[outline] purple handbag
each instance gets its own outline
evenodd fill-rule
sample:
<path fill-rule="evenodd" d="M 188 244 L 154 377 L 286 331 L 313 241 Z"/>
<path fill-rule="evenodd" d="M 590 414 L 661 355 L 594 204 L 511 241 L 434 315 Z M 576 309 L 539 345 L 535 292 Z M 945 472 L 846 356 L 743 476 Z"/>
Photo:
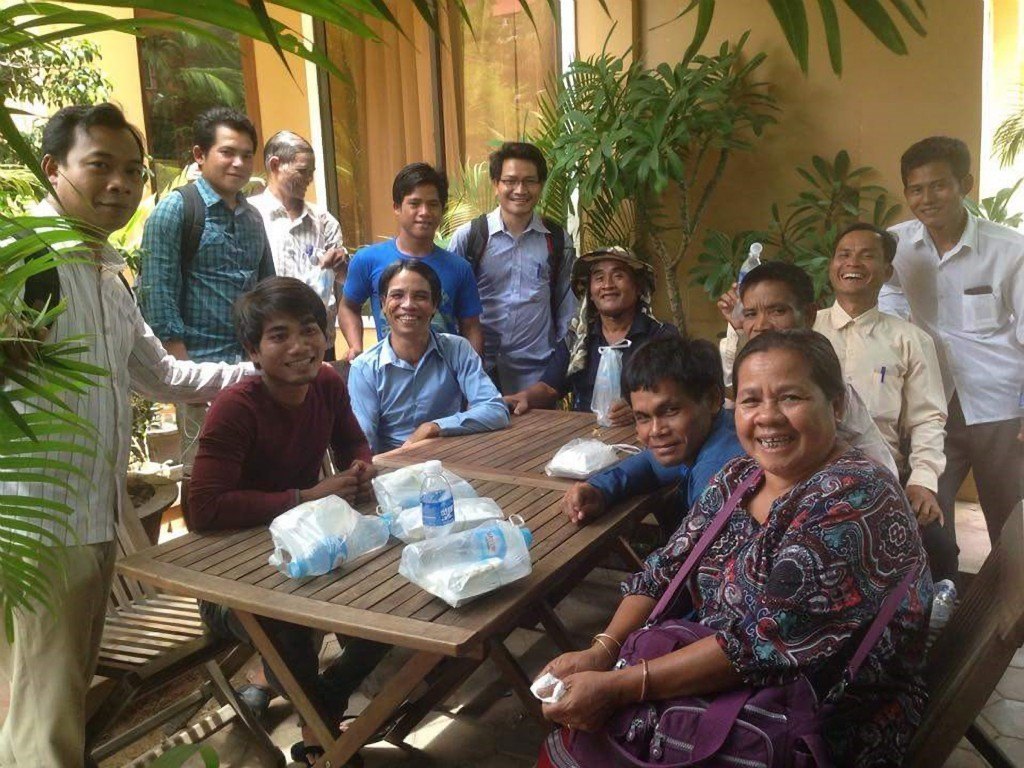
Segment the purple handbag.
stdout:
<path fill-rule="evenodd" d="M 596 733 L 573 732 L 568 741 L 556 745 L 564 758 L 569 756 L 584 768 L 670 768 L 695 765 L 752 768 L 781 768 L 832 765 L 821 733 L 821 725 L 882 634 L 909 589 L 915 569 L 911 567 L 897 589 L 887 596 L 848 664 L 841 681 L 830 691 L 824 703 L 819 701 L 810 683 L 802 676 L 785 685 L 761 688 L 743 687 L 707 696 L 683 696 L 655 702 L 644 702 L 621 709 Z M 760 470 L 743 482 L 724 504 L 665 591 L 644 627 L 632 633 L 622 646 L 618 668 L 658 658 L 716 632 L 691 620 L 660 619 L 705 551 L 717 536 L 745 493 L 762 478 Z M 549 746 L 560 740 L 557 733 L 548 742 Z"/>

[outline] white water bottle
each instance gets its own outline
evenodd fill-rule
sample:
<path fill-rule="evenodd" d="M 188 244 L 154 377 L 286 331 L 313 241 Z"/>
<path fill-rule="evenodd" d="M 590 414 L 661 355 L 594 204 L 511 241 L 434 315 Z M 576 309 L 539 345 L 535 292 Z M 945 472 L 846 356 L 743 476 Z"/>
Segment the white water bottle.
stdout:
<path fill-rule="evenodd" d="M 317 541 L 302 557 L 290 560 L 287 564 L 288 575 L 293 578 L 324 574 L 370 552 L 381 548 L 386 545 L 390 535 L 386 521 L 376 516 L 360 515 L 349 533 L 342 536 L 327 536 Z"/>
<path fill-rule="evenodd" d="M 933 632 L 940 632 L 948 622 L 956 604 L 957 592 L 954 583 L 948 579 L 943 579 L 935 584 L 929 628 Z"/>
<path fill-rule="evenodd" d="M 742 264 L 738 273 L 737 286 L 741 285 L 749 272 L 761 265 L 761 254 L 763 250 L 763 245 L 758 242 L 754 242 L 749 246 L 748 255 Z M 732 324 L 734 327 L 742 323 L 743 313 L 743 308 L 741 300 L 737 302 L 732 311 Z"/>
<path fill-rule="evenodd" d="M 443 540 L 428 546 L 420 545 L 416 550 L 418 571 L 425 573 L 444 568 L 481 562 L 491 559 L 504 560 L 508 554 L 511 547 L 515 547 L 517 542 L 509 541 L 508 537 L 517 535 L 522 537 L 527 549 L 532 542 L 532 533 L 526 528 L 508 524 L 493 523 L 460 533 L 448 536 Z"/>
<path fill-rule="evenodd" d="M 452 529 L 455 517 L 453 496 L 451 487 L 442 473 L 442 466 L 439 460 L 425 462 L 424 467 L 425 474 L 420 493 L 423 528 L 426 539 L 447 535 Z"/>

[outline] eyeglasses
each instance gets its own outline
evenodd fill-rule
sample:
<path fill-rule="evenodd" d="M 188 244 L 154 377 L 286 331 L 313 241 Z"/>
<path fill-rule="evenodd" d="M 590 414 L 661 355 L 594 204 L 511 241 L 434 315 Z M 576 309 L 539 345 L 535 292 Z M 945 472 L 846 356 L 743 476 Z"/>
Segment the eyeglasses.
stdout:
<path fill-rule="evenodd" d="M 522 186 L 528 189 L 536 188 L 541 183 L 539 179 L 533 177 L 523 178 L 524 179 L 514 178 L 502 178 L 498 181 L 505 189 L 512 190 Z"/>

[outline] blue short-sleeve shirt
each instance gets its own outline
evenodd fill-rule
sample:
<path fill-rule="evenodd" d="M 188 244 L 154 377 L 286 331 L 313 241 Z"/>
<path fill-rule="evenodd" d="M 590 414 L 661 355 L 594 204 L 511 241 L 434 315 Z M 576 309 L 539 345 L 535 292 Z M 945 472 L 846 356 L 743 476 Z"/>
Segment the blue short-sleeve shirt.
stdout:
<path fill-rule="evenodd" d="M 409 260 L 419 258 L 437 273 L 442 287 L 442 299 L 431 325 L 439 332 L 459 334 L 459 320 L 480 316 L 482 310 L 476 282 L 471 266 L 466 260 L 437 246 L 427 257 L 413 257 L 400 251 L 395 240 L 391 239 L 358 251 L 349 265 L 343 295 L 346 300 L 361 304 L 369 297 L 379 341 L 387 335 L 389 327 L 381 311 L 381 303 L 378 288 L 380 277 L 388 266 L 396 260 Z"/>

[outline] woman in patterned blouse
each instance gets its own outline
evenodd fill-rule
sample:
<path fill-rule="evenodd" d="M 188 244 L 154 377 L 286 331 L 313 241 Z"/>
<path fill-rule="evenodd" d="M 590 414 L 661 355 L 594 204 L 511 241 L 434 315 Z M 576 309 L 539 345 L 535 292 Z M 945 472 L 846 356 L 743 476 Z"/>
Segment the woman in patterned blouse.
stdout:
<path fill-rule="evenodd" d="M 918 723 L 927 697 L 921 677 L 932 588 L 916 523 L 901 488 L 890 474 L 836 438 L 836 422 L 843 409 L 844 384 L 838 360 L 827 339 L 811 331 L 771 331 L 758 336 L 736 357 L 736 431 L 748 456 L 736 458 L 715 476 L 668 543 L 649 557 L 642 571 L 623 584 L 624 598 L 610 624 L 589 649 L 559 656 L 545 670 L 565 682 L 566 692 L 558 703 L 544 705 L 546 717 L 570 728 L 596 731 L 617 708 L 640 700 L 644 682 L 640 665 L 613 670 L 612 649 L 642 624 L 696 542 L 736 487 L 760 469 L 765 475 L 746 494 L 684 585 L 693 619 L 715 630 L 715 634 L 648 663 L 647 700 L 716 693 L 742 685 L 765 686 L 786 683 L 803 673 L 822 699 L 839 679 L 865 629 L 911 566 L 917 575 L 906 598 L 826 724 L 823 736 L 837 765 L 898 765 Z"/>

